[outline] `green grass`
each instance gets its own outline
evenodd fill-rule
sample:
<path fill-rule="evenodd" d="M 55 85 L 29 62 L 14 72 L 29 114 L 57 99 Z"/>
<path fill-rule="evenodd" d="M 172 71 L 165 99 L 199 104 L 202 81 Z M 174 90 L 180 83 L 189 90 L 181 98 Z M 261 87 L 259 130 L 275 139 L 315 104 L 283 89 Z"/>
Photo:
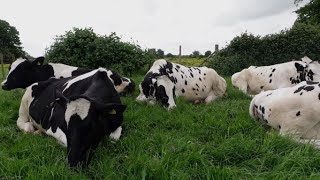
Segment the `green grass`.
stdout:
<path fill-rule="evenodd" d="M 176 58 L 172 58 L 174 59 L 169 59 L 169 61 L 176 63 L 185 65 L 186 66 L 201 66 L 202 62 L 203 64 L 204 58 L 180 58 L 182 59 Z"/>
<path fill-rule="evenodd" d="M 128 106 L 125 112 L 125 119 L 123 125 L 123 134 L 119 142 L 113 143 L 107 138 L 101 143 L 88 169 L 84 170 L 69 168 L 66 159 L 66 150 L 58 144 L 53 137 L 27 134 L 17 130 L 16 123 L 20 99 L 23 94 L 23 90 L 7 91 L 0 90 L 0 179 L 139 179 L 263 179 L 308 179 L 320 179 L 320 153 L 311 146 L 298 144 L 290 140 L 279 136 L 276 131 L 266 131 L 261 125 L 250 118 L 248 112 L 250 98 L 233 88 L 230 84 L 230 78 L 226 78 L 228 82 L 228 97 L 221 98 L 209 105 L 194 105 L 180 98 L 177 99 L 177 108 L 169 112 L 157 104 L 153 106 L 135 102 L 135 98 L 138 94 L 138 88 L 133 96 L 122 98 L 124 104 Z M 144 76 L 136 75 L 132 78 L 139 83 Z"/>

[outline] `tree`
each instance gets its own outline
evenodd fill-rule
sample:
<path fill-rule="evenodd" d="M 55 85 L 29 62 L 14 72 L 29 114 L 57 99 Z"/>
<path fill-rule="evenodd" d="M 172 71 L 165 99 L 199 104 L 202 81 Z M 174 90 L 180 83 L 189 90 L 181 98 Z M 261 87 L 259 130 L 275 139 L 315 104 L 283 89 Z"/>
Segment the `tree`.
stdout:
<path fill-rule="evenodd" d="M 157 57 L 160 58 L 164 58 L 164 51 L 160 49 L 158 49 L 156 55 L 157 53 Z"/>
<path fill-rule="evenodd" d="M 206 51 L 204 55 L 205 57 L 209 57 L 212 53 L 209 49 L 208 51 Z"/>
<path fill-rule="evenodd" d="M 19 57 L 24 56 L 24 53 L 22 49 L 20 40 L 19 35 L 19 33 L 15 27 L 11 26 L 10 25 L 9 23 L 3 20 L 0 20 L 0 52 L 4 55 L 4 59 L 11 59 L 11 56 Z"/>
<path fill-rule="evenodd" d="M 169 53 L 165 56 L 168 58 L 174 58 L 174 55 L 170 53 Z"/>
<path fill-rule="evenodd" d="M 191 56 L 194 57 L 199 57 L 200 56 L 200 52 L 198 51 L 193 51 Z"/>
<path fill-rule="evenodd" d="M 295 21 L 299 23 L 304 23 L 314 25 L 320 25 L 320 0 L 311 0 L 309 3 L 302 7 L 297 10 L 296 12 L 298 16 L 298 19 Z M 295 4 L 298 4 L 304 0 L 295 0 Z"/>

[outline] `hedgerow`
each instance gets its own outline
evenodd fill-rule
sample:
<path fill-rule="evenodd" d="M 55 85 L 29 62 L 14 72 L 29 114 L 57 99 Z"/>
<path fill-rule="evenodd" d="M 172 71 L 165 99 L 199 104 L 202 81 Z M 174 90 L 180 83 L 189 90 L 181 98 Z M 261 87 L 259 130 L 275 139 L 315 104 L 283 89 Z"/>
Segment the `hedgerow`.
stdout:
<path fill-rule="evenodd" d="M 289 61 L 293 59 L 298 59 L 306 55 L 315 60 L 320 60 L 320 27 L 301 23 L 296 23 L 291 29 L 281 31 L 280 33 L 268 35 L 263 37 L 254 35 L 246 32 L 234 38 L 227 47 L 219 51 L 208 61 L 208 65 L 214 68 L 220 73 L 224 75 L 230 75 L 252 65 L 260 66 L 281 63 Z"/>
<path fill-rule="evenodd" d="M 123 74 L 130 75 L 135 72 L 140 71 L 149 66 L 152 62 L 153 56 L 144 50 L 138 45 L 128 42 L 123 42 L 120 37 L 113 33 L 107 36 L 105 35 L 98 35 L 90 28 L 81 29 L 75 28 L 72 30 L 68 31 L 63 35 L 57 36 L 53 45 L 48 48 L 46 52 L 46 57 L 51 62 L 62 63 L 80 67 L 93 68 L 104 67 L 110 69 L 116 70 Z"/>

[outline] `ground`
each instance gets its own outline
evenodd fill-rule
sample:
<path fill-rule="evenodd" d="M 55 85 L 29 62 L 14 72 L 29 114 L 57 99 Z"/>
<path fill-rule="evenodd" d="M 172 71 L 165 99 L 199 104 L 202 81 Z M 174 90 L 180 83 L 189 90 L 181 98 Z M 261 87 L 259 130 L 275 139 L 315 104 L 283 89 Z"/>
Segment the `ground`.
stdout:
<path fill-rule="evenodd" d="M 275 130 L 268 131 L 256 122 L 249 117 L 248 108 L 251 99 L 230 85 L 230 77 L 226 77 L 228 84 L 228 97 L 221 98 L 209 105 L 194 105 L 181 99 L 177 99 L 177 108 L 169 112 L 157 104 L 153 106 L 135 102 L 135 98 L 138 94 L 138 90 L 131 96 L 122 98 L 123 103 L 127 105 L 123 127 L 123 135 L 119 141 L 114 143 L 108 137 L 100 144 L 88 170 L 69 169 L 66 158 L 66 149 L 59 145 L 53 137 L 26 134 L 18 130 L 16 126 L 19 104 L 24 90 L 4 91 L 0 89 L 0 179 L 44 179 L 48 177 L 52 179 L 215 179 L 240 179 L 259 178 L 278 179 L 309 178 L 320 179 L 320 152 L 309 145 L 298 144 L 287 138 L 280 137 Z M 144 75 L 136 75 L 132 77 L 137 83 L 141 81 Z"/>

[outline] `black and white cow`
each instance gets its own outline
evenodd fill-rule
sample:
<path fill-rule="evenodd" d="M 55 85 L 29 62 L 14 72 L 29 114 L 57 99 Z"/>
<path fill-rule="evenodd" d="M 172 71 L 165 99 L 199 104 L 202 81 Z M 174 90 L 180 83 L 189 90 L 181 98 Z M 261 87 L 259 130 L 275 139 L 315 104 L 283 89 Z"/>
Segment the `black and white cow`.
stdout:
<path fill-rule="evenodd" d="M 272 90 L 285 87 L 291 87 L 303 81 L 309 80 L 312 81 L 320 81 L 320 66 L 318 62 L 314 61 L 307 57 L 300 59 L 303 61 L 294 61 L 268 66 L 262 66 L 258 67 L 254 66 L 250 66 L 250 67 L 234 74 L 231 79 L 234 86 L 239 88 L 242 91 L 247 94 L 255 95 L 265 90 Z"/>
<path fill-rule="evenodd" d="M 33 83 L 46 80 L 50 78 L 50 77 L 63 78 L 81 75 L 90 71 L 92 71 L 88 69 L 80 68 L 58 63 L 54 63 L 44 64 L 44 57 L 37 57 L 34 61 L 30 61 L 26 59 L 20 58 L 15 61 L 11 64 L 9 68 L 9 72 L 6 79 L 2 83 L 2 89 L 6 90 L 10 90 L 18 88 L 25 88 L 29 86 Z M 118 74 L 113 71 L 108 70 L 108 74 L 110 79 L 113 83 L 118 93 L 130 93 L 134 91 L 135 85 L 133 81 L 126 77 L 122 77 Z"/>
<path fill-rule="evenodd" d="M 279 130 L 281 135 L 289 135 L 299 142 L 306 143 L 310 142 L 318 148 L 320 148 L 320 112 L 319 108 L 320 104 L 320 86 L 319 82 L 304 81 L 293 87 L 282 88 L 274 90 L 264 91 L 254 97 L 251 101 L 249 111 L 252 118 L 259 120 L 263 124 Z"/>
<path fill-rule="evenodd" d="M 68 161 L 71 166 L 75 166 L 80 165 L 84 167 L 88 165 L 92 157 L 94 151 L 104 136 L 109 134 L 112 139 L 118 140 L 122 132 L 121 124 L 123 120 L 123 112 L 127 106 L 121 104 L 120 98 L 111 81 L 108 76 L 108 70 L 100 68 L 82 75 L 74 77 L 57 79 L 58 78 L 51 78 L 46 81 L 42 81 L 35 83 L 28 87 L 22 99 L 19 111 L 19 116 L 17 120 L 17 126 L 22 130 L 26 132 L 35 132 L 37 130 L 55 138 L 63 145 L 67 147 Z"/>
<path fill-rule="evenodd" d="M 139 86 L 140 90 L 140 94 L 137 98 L 138 101 L 145 101 L 153 103 L 158 100 L 164 106 L 169 109 L 170 109 L 176 106 L 174 99 L 174 96 L 184 96 L 187 100 L 197 102 L 204 101 L 208 103 L 214 100 L 219 97 L 223 96 L 226 92 L 226 81 L 222 77 L 218 75 L 216 71 L 210 68 L 204 67 L 187 67 L 174 63 L 169 62 L 163 59 L 155 61 L 150 69 L 145 76 L 143 81 Z"/>

